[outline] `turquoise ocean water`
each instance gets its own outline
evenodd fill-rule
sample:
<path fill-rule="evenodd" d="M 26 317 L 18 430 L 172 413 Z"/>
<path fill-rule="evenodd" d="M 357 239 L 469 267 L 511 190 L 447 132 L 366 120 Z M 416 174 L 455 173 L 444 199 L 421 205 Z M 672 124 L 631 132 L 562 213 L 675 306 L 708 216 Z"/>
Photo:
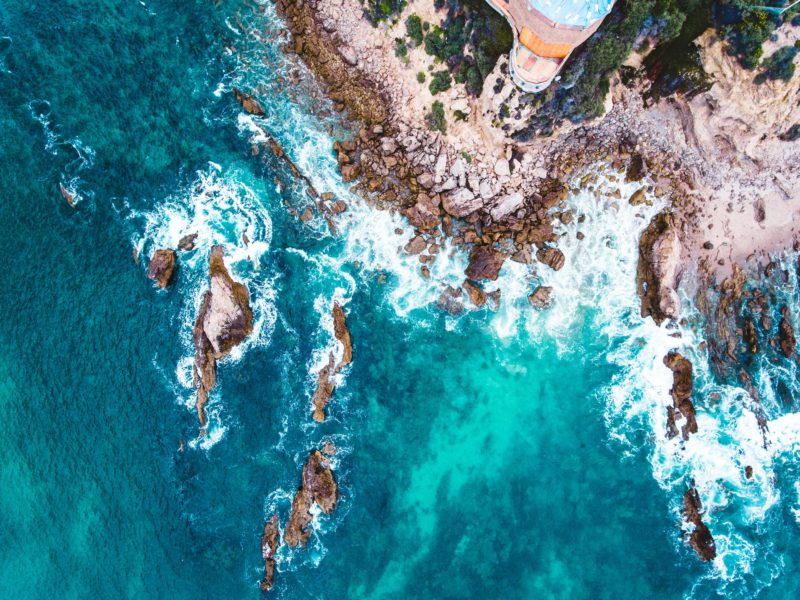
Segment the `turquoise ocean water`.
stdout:
<path fill-rule="evenodd" d="M 277 510 L 283 524 L 308 451 L 331 439 L 338 449 L 334 464 L 342 496 L 334 514 L 321 517 L 306 550 L 279 548 L 274 598 L 564 598 L 797 597 L 799 556 L 795 400 L 764 403 L 771 427 L 766 448 L 743 390 L 711 378 L 693 323 L 668 331 L 639 318 L 634 284 L 636 234 L 659 208 L 617 206 L 607 192 L 625 185 L 600 168 L 602 185 L 575 193 L 569 201 L 587 220 L 563 228 L 568 265 L 558 273 L 536 273 L 514 263 L 503 268 L 501 308 L 448 317 L 434 306 L 442 286 L 462 281 L 465 257 L 446 248 L 427 282 L 418 275 L 418 259 L 397 253 L 411 234 L 398 216 L 373 211 L 347 192 L 337 175 L 330 143 L 347 132 L 302 66 L 280 51 L 286 35 L 270 3 L 70 0 L 38 3 L 0 1 L 0 248 L 5 266 L 0 288 L 0 444 L 0 598 L 257 598 L 262 568 L 260 541 L 264 520 Z M 209 434 L 198 438 L 191 383 L 191 327 L 204 285 L 208 252 L 213 244 L 225 243 L 229 268 L 251 290 L 256 324 L 252 337 L 221 365 L 209 407 Z M 670 375 L 660 360 L 671 347 L 691 355 L 697 371 L 700 434 L 686 445 L 663 438 Z M 324 425 L 312 423 L 310 405 L 316 373 L 334 346 L 330 313 L 333 298 L 345 305 L 354 342 L 354 363 L 342 374 Z M 265 132 L 276 137 L 319 191 L 332 191 L 349 203 L 333 236 L 320 217 L 304 224 L 289 212 L 311 204 L 301 185 L 266 151 L 253 152 Z M 682 540 L 679 497 L 692 478 L 700 490 L 721 556 L 711 565 L 701 564 Z M 197 250 L 180 256 L 176 283 L 158 292 L 145 277 L 147 255 L 191 232 L 199 233 Z M 766 394 L 779 383 L 794 393 L 794 363 L 764 363 L 758 385 Z M 254 91 L 268 112 L 262 120 L 243 115 L 229 91 L 235 86 Z M 554 287 L 558 301 L 550 311 L 534 314 L 525 298 L 540 280 Z M 798 306 L 795 274 L 779 292 Z M 75 210 L 60 197 L 59 182 L 77 195 Z M 754 466 L 754 480 L 744 481 L 743 465 Z"/>

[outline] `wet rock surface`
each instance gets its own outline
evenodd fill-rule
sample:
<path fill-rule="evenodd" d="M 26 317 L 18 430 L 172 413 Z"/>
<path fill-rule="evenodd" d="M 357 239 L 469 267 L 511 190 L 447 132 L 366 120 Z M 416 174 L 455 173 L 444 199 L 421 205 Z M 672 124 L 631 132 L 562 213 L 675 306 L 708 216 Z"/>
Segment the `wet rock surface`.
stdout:
<path fill-rule="evenodd" d="M 549 307 L 552 302 L 552 288 L 547 286 L 538 286 L 528 297 L 529 302 L 535 309 L 543 310 Z"/>
<path fill-rule="evenodd" d="M 195 348 L 193 375 L 194 384 L 198 391 L 196 405 L 201 428 L 205 428 L 207 422 L 205 408 L 209 393 L 216 385 L 216 363 L 223 358 L 252 332 L 253 319 L 249 301 L 249 293 L 246 287 L 231 277 L 224 263 L 224 246 L 215 246 L 210 253 L 209 265 L 210 287 L 205 293 L 193 330 L 193 340 Z"/>
<path fill-rule="evenodd" d="M 329 355 L 328 363 L 319 371 L 316 389 L 312 398 L 312 403 L 314 407 L 313 419 L 318 422 L 323 422 L 326 416 L 325 409 L 335 390 L 335 383 L 334 379 L 337 373 L 352 362 L 352 343 L 343 308 L 335 301 L 332 310 L 334 329 L 334 335 L 338 342 L 343 345 L 342 358 L 337 364 L 332 351 Z"/>
<path fill-rule="evenodd" d="M 496 280 L 499 274 L 501 268 L 505 260 L 505 255 L 490 246 L 474 246 L 470 253 L 468 266 L 465 271 L 468 278 L 475 281 L 488 280 Z"/>
<path fill-rule="evenodd" d="M 274 575 L 276 564 L 274 557 L 277 550 L 279 534 L 279 530 L 278 515 L 273 515 L 265 525 L 262 537 L 262 557 L 264 561 L 264 575 L 260 583 L 260 588 L 262 592 L 268 591 L 272 588 L 274 581 Z"/>
<path fill-rule="evenodd" d="M 689 543 L 701 559 L 705 561 L 712 561 L 716 556 L 716 548 L 714 540 L 710 531 L 707 526 L 703 523 L 701 514 L 702 506 L 700 498 L 696 488 L 692 487 L 684 492 L 683 503 L 683 514 L 687 522 L 693 526 L 689 534 Z"/>
<path fill-rule="evenodd" d="M 312 521 L 311 508 L 313 504 L 317 504 L 322 512 L 328 514 L 334 510 L 336 505 L 338 492 L 336 481 L 327 459 L 317 450 L 312 450 L 303 469 L 301 484 L 293 499 L 290 517 L 284 531 L 284 539 L 288 546 L 293 547 L 300 545 L 304 546 L 311 534 L 310 525 Z"/>
<path fill-rule="evenodd" d="M 147 275 L 149 279 L 153 280 L 158 288 L 164 289 L 170 284 L 176 267 L 176 254 L 174 250 L 170 249 L 159 249 L 153 255 L 149 263 Z"/>
<path fill-rule="evenodd" d="M 192 251 L 195 247 L 195 243 L 198 237 L 198 233 L 192 233 L 184 236 L 179 240 L 178 245 L 178 249 L 182 251 Z"/>
<path fill-rule="evenodd" d="M 265 111 L 259 102 L 254 97 L 235 88 L 234 87 L 233 92 L 236 99 L 242 106 L 244 110 L 250 114 L 261 117 L 265 115 Z"/>
<path fill-rule="evenodd" d="M 784 306 L 781 311 L 781 319 L 779 323 L 778 329 L 779 345 L 783 354 L 787 358 L 791 358 L 795 352 L 796 346 L 796 339 L 794 329 L 791 323 L 791 318 L 788 308 Z"/>
<path fill-rule="evenodd" d="M 673 383 L 670 393 L 673 400 L 673 406 L 668 407 L 668 428 L 667 435 L 670 439 L 678 434 L 677 422 L 682 418 L 686 421 L 681 427 L 680 432 L 684 440 L 688 439 L 689 435 L 698 431 L 694 405 L 691 398 L 693 390 L 693 368 L 690 361 L 677 352 L 670 352 L 664 359 L 664 364 L 673 372 Z"/>
<path fill-rule="evenodd" d="M 660 213 L 654 218 L 641 235 L 639 243 L 639 258 L 637 268 L 637 287 L 641 302 L 641 317 L 651 316 L 658 326 L 665 320 L 678 318 L 679 302 L 676 291 L 679 281 L 680 271 L 681 245 L 675 216 L 670 213 Z"/>

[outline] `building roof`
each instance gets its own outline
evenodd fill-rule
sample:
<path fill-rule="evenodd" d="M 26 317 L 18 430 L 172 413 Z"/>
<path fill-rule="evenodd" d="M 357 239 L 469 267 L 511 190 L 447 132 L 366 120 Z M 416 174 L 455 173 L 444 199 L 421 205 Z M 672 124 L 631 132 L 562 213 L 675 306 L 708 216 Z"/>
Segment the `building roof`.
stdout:
<path fill-rule="evenodd" d="M 613 0 L 527 0 L 532 7 L 556 23 L 585 28 L 609 13 L 613 4 Z"/>

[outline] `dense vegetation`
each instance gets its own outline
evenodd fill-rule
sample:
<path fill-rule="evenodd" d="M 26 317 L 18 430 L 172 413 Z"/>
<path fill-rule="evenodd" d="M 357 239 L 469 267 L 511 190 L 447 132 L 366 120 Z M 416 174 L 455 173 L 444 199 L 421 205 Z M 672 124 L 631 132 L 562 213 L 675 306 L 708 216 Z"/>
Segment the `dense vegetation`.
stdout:
<path fill-rule="evenodd" d="M 439 101 L 434 101 L 431 108 L 431 112 L 426 115 L 425 119 L 426 123 L 430 129 L 444 133 L 446 132 L 446 122 L 443 103 Z"/>

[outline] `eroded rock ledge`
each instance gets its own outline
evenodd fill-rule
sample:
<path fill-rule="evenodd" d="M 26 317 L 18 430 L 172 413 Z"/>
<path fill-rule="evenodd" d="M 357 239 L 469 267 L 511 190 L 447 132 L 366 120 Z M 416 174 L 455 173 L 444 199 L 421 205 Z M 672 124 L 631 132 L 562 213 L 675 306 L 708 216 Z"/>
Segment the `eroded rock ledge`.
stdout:
<path fill-rule="evenodd" d="M 196 406 L 202 434 L 207 422 L 205 408 L 209 393 L 216 385 L 216 363 L 223 358 L 252 332 L 253 319 L 249 301 L 249 293 L 246 287 L 231 277 L 224 263 L 224 246 L 216 246 L 212 248 L 209 263 L 210 287 L 205 293 L 193 330 L 193 338 L 195 349 L 193 380 L 197 391 Z"/>

